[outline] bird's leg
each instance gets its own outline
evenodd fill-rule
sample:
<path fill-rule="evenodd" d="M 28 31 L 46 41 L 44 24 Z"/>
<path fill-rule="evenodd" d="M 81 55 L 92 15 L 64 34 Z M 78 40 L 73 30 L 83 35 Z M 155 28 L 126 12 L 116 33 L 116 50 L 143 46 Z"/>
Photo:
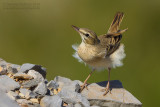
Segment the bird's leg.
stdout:
<path fill-rule="evenodd" d="M 94 69 L 93 69 L 88 76 L 81 87 L 80 92 L 82 92 L 84 88 L 87 88 L 87 82 L 90 77 L 94 71 Z"/>
<path fill-rule="evenodd" d="M 108 84 L 107 82 L 105 93 L 102 95 L 104 96 L 108 93 L 110 86 L 110 72 L 111 68 L 108 68 Z"/>

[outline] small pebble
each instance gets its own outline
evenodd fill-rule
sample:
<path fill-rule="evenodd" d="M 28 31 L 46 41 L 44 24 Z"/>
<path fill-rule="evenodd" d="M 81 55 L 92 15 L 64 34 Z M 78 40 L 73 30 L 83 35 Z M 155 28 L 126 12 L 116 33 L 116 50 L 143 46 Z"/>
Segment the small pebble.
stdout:
<path fill-rule="evenodd" d="M 30 99 L 30 101 L 34 103 L 39 103 L 38 99 L 34 98 Z"/>
<path fill-rule="evenodd" d="M 17 79 L 21 79 L 28 80 L 33 79 L 33 77 L 27 74 L 23 73 L 17 73 L 14 75 L 12 76 Z"/>

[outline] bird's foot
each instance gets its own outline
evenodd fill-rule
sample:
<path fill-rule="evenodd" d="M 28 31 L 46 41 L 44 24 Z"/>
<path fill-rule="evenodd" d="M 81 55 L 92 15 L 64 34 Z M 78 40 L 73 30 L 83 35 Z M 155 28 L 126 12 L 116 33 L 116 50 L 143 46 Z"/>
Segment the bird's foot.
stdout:
<path fill-rule="evenodd" d="M 109 91 L 111 95 L 111 90 L 109 88 L 105 88 L 105 89 L 100 90 L 103 92 L 106 92 L 102 95 L 105 96 Z"/>
<path fill-rule="evenodd" d="M 88 91 L 88 87 L 86 87 L 90 84 L 86 83 L 82 85 L 81 84 L 80 92 L 84 91 L 82 90 L 86 88 Z"/>
<path fill-rule="evenodd" d="M 109 89 L 106 89 L 104 94 L 102 95 L 105 96 L 109 91 Z"/>

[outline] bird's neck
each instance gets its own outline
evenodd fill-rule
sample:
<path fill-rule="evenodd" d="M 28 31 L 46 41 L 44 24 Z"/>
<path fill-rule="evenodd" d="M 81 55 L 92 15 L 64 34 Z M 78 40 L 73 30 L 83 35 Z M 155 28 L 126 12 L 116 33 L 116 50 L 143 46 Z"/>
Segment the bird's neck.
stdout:
<path fill-rule="evenodd" d="M 95 45 L 100 44 L 100 40 L 98 38 L 96 39 L 91 39 L 93 40 L 89 39 L 84 40 L 86 39 L 82 39 L 82 43 L 86 44 L 87 45 Z"/>

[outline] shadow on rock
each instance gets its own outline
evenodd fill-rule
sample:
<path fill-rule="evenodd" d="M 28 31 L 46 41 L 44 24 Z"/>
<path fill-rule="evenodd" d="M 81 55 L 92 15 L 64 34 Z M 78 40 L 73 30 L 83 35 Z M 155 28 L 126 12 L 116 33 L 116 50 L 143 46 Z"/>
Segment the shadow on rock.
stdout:
<path fill-rule="evenodd" d="M 116 88 L 123 88 L 122 83 L 118 80 L 114 80 L 110 81 L 110 87 L 111 89 Z M 106 86 L 108 82 L 109 81 L 101 81 L 103 82 L 98 82 L 97 84 L 102 87 L 106 87 Z"/>

